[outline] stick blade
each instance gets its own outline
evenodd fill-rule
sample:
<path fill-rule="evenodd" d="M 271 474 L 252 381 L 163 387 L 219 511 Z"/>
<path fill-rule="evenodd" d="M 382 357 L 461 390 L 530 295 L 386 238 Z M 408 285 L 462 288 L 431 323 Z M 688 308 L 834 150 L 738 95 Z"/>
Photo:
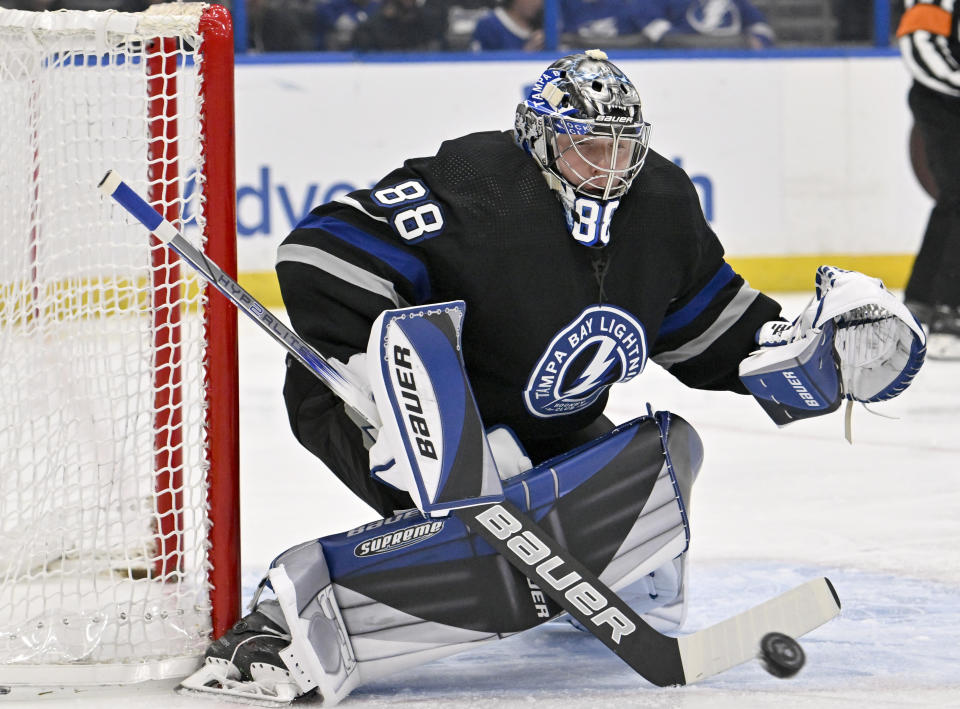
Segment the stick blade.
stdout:
<path fill-rule="evenodd" d="M 686 683 L 690 684 L 715 675 L 757 657 L 762 637 L 770 632 L 781 632 L 795 638 L 805 635 L 838 615 L 840 611 L 840 601 L 829 579 L 820 578 L 812 580 L 763 603 L 706 629 L 678 638 Z"/>

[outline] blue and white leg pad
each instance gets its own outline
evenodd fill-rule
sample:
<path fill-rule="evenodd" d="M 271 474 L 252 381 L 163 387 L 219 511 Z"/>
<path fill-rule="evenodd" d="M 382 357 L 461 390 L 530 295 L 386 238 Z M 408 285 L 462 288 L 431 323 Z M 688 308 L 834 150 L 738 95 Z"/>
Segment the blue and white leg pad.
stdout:
<path fill-rule="evenodd" d="M 360 685 L 531 628 L 563 611 L 455 516 L 430 520 L 415 509 L 293 548 L 275 560 L 268 579 L 277 594 L 294 641 L 282 657 L 290 670 L 304 692 L 317 686 L 327 702 L 335 701 L 359 681 Z M 642 610 L 669 602 L 671 608 L 664 627 L 673 627 L 682 615 L 682 571 L 676 562 L 688 547 L 688 526 L 685 509 L 691 483 L 702 460 L 702 445 L 695 431 L 681 418 L 660 414 L 627 423 L 583 446 L 512 477 L 505 487 L 506 498 L 565 540 L 570 550 L 614 590 L 654 574 L 652 595 Z"/>
<path fill-rule="evenodd" d="M 291 635 L 291 644 L 279 653 L 301 695 L 315 690 L 323 699 L 323 706 L 333 706 L 352 691 L 359 683 L 358 663 L 335 596 L 321 545 L 310 543 L 287 551 L 275 561 L 267 575 Z"/>

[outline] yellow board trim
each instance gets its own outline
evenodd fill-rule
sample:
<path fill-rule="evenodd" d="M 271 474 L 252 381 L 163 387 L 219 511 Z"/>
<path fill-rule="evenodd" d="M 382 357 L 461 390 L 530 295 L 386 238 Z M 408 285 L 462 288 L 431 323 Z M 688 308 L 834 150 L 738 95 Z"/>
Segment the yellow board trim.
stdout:
<path fill-rule="evenodd" d="M 14 325 L 24 326 L 35 321 L 57 321 L 136 314 L 150 316 L 152 304 L 152 284 L 147 277 L 132 278 L 106 277 L 82 277 L 59 280 L 49 280 L 36 283 L 25 280 L 4 283 L 0 282 L 0 326 Z M 170 305 L 196 312 L 201 300 L 201 293 L 206 284 L 197 274 L 184 272 L 188 267 L 182 266 L 180 279 L 172 283 L 168 294 Z"/>
<path fill-rule="evenodd" d="M 810 255 L 743 257 L 729 257 L 726 261 L 756 289 L 767 292 L 788 292 L 801 291 L 812 292 L 815 285 L 815 269 L 825 264 L 859 272 L 881 279 L 889 289 L 902 289 L 906 284 L 914 259 L 914 255 L 898 254 L 822 254 Z"/>
<path fill-rule="evenodd" d="M 275 271 L 259 271 L 257 272 L 239 272 L 238 281 L 240 285 L 262 304 L 269 308 L 283 308 L 283 302 Z"/>
<path fill-rule="evenodd" d="M 890 289 L 902 289 L 905 285 L 914 261 L 914 255 L 898 254 L 854 255 L 849 254 L 826 254 L 820 255 L 728 257 L 728 263 L 756 289 L 770 293 L 799 291 L 813 293 L 815 268 L 824 264 L 862 272 L 881 279 Z M 88 316 L 92 314 L 109 315 L 118 312 L 147 312 L 149 307 L 149 283 L 144 279 L 135 280 L 91 278 L 45 284 L 41 295 L 46 317 Z M 0 323 L 25 322 L 35 315 L 34 306 L 36 295 L 28 282 L 0 284 Z M 284 307 L 275 271 L 258 271 L 239 273 L 239 284 L 266 307 L 277 309 Z M 200 299 L 201 282 L 198 276 L 189 272 L 184 278 L 180 297 L 189 310 L 195 308 Z"/>
<path fill-rule="evenodd" d="M 909 254 L 822 254 L 816 255 L 773 256 L 729 256 L 727 262 L 749 282 L 752 287 L 765 292 L 813 292 L 816 267 L 826 264 L 860 272 L 882 279 L 890 289 L 901 289 L 905 286 L 915 257 Z M 283 304 L 275 273 L 271 271 L 243 272 L 239 274 L 239 281 L 242 287 L 268 308 L 282 308 Z"/>

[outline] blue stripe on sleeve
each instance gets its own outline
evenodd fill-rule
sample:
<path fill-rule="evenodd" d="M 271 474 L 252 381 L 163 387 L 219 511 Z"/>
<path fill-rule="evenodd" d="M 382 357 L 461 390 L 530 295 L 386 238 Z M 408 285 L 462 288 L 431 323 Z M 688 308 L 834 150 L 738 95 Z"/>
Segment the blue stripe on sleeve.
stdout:
<path fill-rule="evenodd" d="M 659 331 L 659 335 L 665 335 L 683 328 L 695 319 L 712 301 L 721 289 L 737 276 L 730 265 L 724 262 L 710 281 L 695 297 L 682 308 L 664 319 Z"/>
<path fill-rule="evenodd" d="M 301 221 L 295 228 L 320 229 L 333 236 L 356 247 L 387 265 L 400 274 L 413 285 L 417 304 L 424 303 L 430 298 L 431 288 L 428 274 L 423 264 L 413 256 L 395 247 L 352 225 L 330 216 L 321 217 L 311 214 Z"/>

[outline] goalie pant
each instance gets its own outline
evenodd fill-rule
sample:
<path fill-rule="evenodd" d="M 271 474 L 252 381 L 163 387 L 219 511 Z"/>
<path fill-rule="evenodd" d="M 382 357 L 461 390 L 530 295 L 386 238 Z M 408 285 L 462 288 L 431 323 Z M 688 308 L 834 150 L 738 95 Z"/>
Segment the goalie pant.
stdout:
<path fill-rule="evenodd" d="M 302 692 L 315 689 L 332 705 L 360 684 L 534 627 L 561 613 L 561 608 L 455 517 L 425 520 L 416 509 L 287 550 L 272 563 L 267 582 L 279 599 L 262 602 L 258 609 L 291 628 L 292 645 L 281 655 Z M 614 591 L 660 572 L 682 573 L 680 561 L 690 542 L 685 505 L 703 456 L 700 438 L 686 421 L 665 411 L 629 422 L 588 444 L 508 480 L 505 497 L 526 512 Z M 638 613 L 669 603 L 675 610 L 674 625 L 683 621 L 682 578 L 674 578 L 678 591 L 672 598 L 654 597 Z M 560 588 L 576 594 L 577 578 L 559 564 L 547 574 Z"/>

